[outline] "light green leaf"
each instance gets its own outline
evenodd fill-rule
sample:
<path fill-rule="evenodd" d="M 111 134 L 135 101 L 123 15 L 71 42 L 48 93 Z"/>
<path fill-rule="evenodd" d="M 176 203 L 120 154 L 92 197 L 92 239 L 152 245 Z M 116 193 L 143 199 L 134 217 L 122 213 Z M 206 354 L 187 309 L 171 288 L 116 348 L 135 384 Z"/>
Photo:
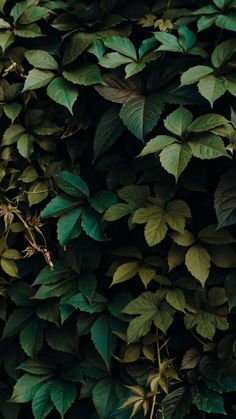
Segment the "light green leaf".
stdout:
<path fill-rule="evenodd" d="M 188 144 L 182 144 L 177 143 L 170 145 L 160 152 L 160 161 L 164 169 L 169 173 L 175 176 L 176 181 L 177 181 L 181 173 L 184 171 L 188 164 L 191 158 L 192 153 L 190 148 Z"/>
<path fill-rule="evenodd" d="M 135 75 L 142 71 L 146 66 L 146 63 L 131 63 L 126 65 L 125 70 L 126 77 L 124 78 L 126 79 Z"/>
<path fill-rule="evenodd" d="M 223 142 L 220 137 L 217 136 L 213 134 L 208 134 L 208 135 L 197 137 L 193 140 L 189 142 L 189 145 L 192 152 L 193 156 L 202 159 L 212 159 L 225 156 L 225 157 L 229 157 L 229 155 L 226 150 Z"/>
<path fill-rule="evenodd" d="M 153 246 L 161 242 L 165 237 L 168 229 L 166 224 L 164 214 L 160 215 L 156 214 L 156 215 L 151 217 L 151 218 L 147 223 L 145 227 L 144 232 L 145 238 L 149 246 Z"/>
<path fill-rule="evenodd" d="M 149 141 L 145 146 L 139 156 L 143 156 L 154 153 L 158 153 L 159 152 L 164 148 L 176 142 L 176 138 L 174 137 L 169 136 L 165 135 L 158 135 Z"/>
<path fill-rule="evenodd" d="M 190 125 L 188 129 L 189 132 L 200 133 L 209 131 L 215 128 L 219 127 L 228 123 L 228 120 L 222 115 L 213 113 L 209 113 L 209 114 L 202 115 L 195 119 Z"/>
<path fill-rule="evenodd" d="M 47 52 L 43 50 L 28 50 L 24 54 L 28 62 L 33 66 L 40 69 L 51 70 L 55 70 L 59 67 L 55 59 Z"/>
<path fill-rule="evenodd" d="M 34 148 L 33 144 L 34 140 L 34 138 L 31 134 L 24 132 L 26 133 L 23 133 L 17 142 L 17 148 L 21 156 L 29 160 L 30 160 L 30 157 L 33 152 Z"/>
<path fill-rule="evenodd" d="M 152 321 L 152 319 L 155 314 L 155 313 L 150 314 L 145 314 L 138 317 L 130 321 L 127 332 L 128 342 L 130 343 L 138 341 L 139 339 L 149 333 L 151 327 Z"/>
<path fill-rule="evenodd" d="M 216 47 L 213 52 L 211 58 L 212 64 L 217 68 L 221 67 L 222 65 L 223 64 L 229 60 L 236 50 L 236 42 L 235 38 L 233 38 L 225 41 L 216 46 Z"/>
<path fill-rule="evenodd" d="M 200 93 L 204 98 L 208 100 L 211 105 L 212 108 L 214 103 L 214 102 L 223 95 L 226 91 L 225 81 L 224 77 L 218 77 L 212 74 L 209 75 L 201 79 L 198 84 L 198 89 Z"/>
<path fill-rule="evenodd" d="M 101 83 L 102 81 L 101 75 L 99 67 L 95 64 L 91 64 L 80 68 L 78 70 L 72 71 L 63 71 L 63 76 L 69 81 L 75 84 L 83 85 L 87 86 Z"/>
<path fill-rule="evenodd" d="M 38 376 L 29 374 L 24 375 L 18 379 L 14 387 L 13 393 L 11 399 L 12 402 L 19 403 L 24 403 L 29 401 L 32 400 L 37 390 L 41 387 L 43 382 L 47 380 L 49 376 L 47 375 L 42 375 Z"/>
<path fill-rule="evenodd" d="M 184 232 L 182 233 L 175 231 L 169 234 L 174 241 L 176 243 L 181 246 L 185 246 L 187 247 L 193 244 L 195 240 L 194 236 L 190 231 L 184 230 Z"/>
<path fill-rule="evenodd" d="M 47 89 L 47 93 L 50 98 L 57 103 L 63 106 L 65 106 L 73 115 L 73 106 L 78 96 L 78 92 L 77 88 L 63 78 L 61 77 L 57 77 L 48 85 Z"/>
<path fill-rule="evenodd" d="M 30 206 L 34 205 L 42 201 L 48 196 L 48 192 L 49 192 L 47 184 L 42 182 L 35 182 L 37 183 L 33 183 L 30 187 L 27 194 L 29 203 Z"/>
<path fill-rule="evenodd" d="M 203 287 L 204 287 L 206 281 L 209 275 L 210 267 L 210 256 L 207 250 L 201 246 L 199 245 L 194 245 L 187 251 L 185 259 L 185 262 L 188 269 L 193 276 L 200 281 Z"/>
<path fill-rule="evenodd" d="M 188 70 L 182 74 L 181 79 L 181 84 L 182 86 L 187 85 L 189 85 L 197 82 L 204 77 L 210 74 L 214 71 L 211 67 L 199 65 L 199 66 L 192 67 Z"/>
<path fill-rule="evenodd" d="M 154 33 L 155 38 L 160 42 L 163 44 L 161 46 L 157 48 L 157 51 L 168 51 L 179 52 L 183 52 L 183 50 L 180 45 L 177 38 L 173 35 L 168 33 L 162 32 L 156 32 L 158 33 Z"/>
<path fill-rule="evenodd" d="M 137 274 L 139 267 L 139 262 L 137 261 L 133 261 L 135 262 L 128 262 L 121 265 L 117 268 L 114 274 L 113 278 L 112 285 L 126 281 L 133 277 Z"/>
<path fill-rule="evenodd" d="M 184 313 L 185 305 L 185 297 L 183 291 L 179 289 L 176 289 L 172 290 L 172 289 L 168 291 L 166 295 L 166 301 L 174 308 L 180 311 L 183 311 Z"/>
<path fill-rule="evenodd" d="M 129 214 L 130 214 L 131 210 L 130 206 L 128 204 L 120 203 L 118 204 L 116 204 L 110 208 L 106 211 L 103 217 L 103 220 L 108 221 L 115 221 Z"/>
<path fill-rule="evenodd" d="M 136 51 L 134 46 L 131 41 L 127 38 L 123 37 L 113 36 L 112 37 L 108 37 L 104 42 L 105 46 L 108 48 L 118 52 L 125 56 L 130 58 L 135 61 L 136 61 L 137 57 Z"/>
<path fill-rule="evenodd" d="M 216 19 L 215 24 L 222 29 L 229 30 L 236 32 L 236 14 L 235 12 L 231 12 L 226 15 L 224 14 L 219 15 Z"/>
<path fill-rule="evenodd" d="M 141 96 L 136 96 L 132 98 L 127 100 L 121 108 L 120 115 L 125 125 L 135 136 L 141 140 L 143 140 L 146 135 L 154 128 L 158 121 L 161 115 L 163 106 L 156 94 L 147 97 Z"/>
<path fill-rule="evenodd" d="M 45 86 L 50 83 L 55 76 L 52 72 L 44 70 L 45 71 L 41 70 L 35 68 L 31 70 L 30 70 L 26 78 L 24 86 L 23 92 L 40 88 Z"/>
<path fill-rule="evenodd" d="M 164 119 L 164 124 L 165 128 L 174 134 L 180 137 L 182 137 L 182 136 L 187 129 L 190 124 L 191 124 L 193 117 L 192 113 L 187 109 L 181 106 L 180 107 L 170 114 Z"/>
<path fill-rule="evenodd" d="M 99 65 L 103 67 L 108 68 L 114 69 L 124 64 L 130 63 L 130 58 L 124 56 L 117 52 L 111 52 L 113 53 L 109 53 L 102 56 L 99 61 Z"/>
<path fill-rule="evenodd" d="M 14 260 L 6 258 L 2 256 L 0 260 L 1 267 L 5 273 L 12 277 L 18 277 L 18 268 L 16 263 Z"/>

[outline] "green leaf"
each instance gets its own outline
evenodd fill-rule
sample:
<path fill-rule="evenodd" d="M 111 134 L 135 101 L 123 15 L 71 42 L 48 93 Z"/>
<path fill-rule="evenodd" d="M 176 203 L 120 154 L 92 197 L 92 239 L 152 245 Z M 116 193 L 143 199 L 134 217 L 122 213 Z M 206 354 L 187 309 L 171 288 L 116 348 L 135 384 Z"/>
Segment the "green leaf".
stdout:
<path fill-rule="evenodd" d="M 153 319 L 154 321 L 155 326 L 159 329 L 164 333 L 166 333 L 168 329 L 171 325 L 173 322 L 173 316 L 174 310 L 165 302 L 161 304 L 158 310 Z"/>
<path fill-rule="evenodd" d="M 109 367 L 111 358 L 115 349 L 116 343 L 116 337 L 112 331 L 110 317 L 104 314 L 99 317 L 94 323 L 91 329 L 91 338 L 98 352 L 105 362 L 108 369 Z"/>
<path fill-rule="evenodd" d="M 139 314 L 149 314 L 149 316 L 151 316 L 155 314 L 157 310 L 157 306 L 158 302 L 156 296 L 152 293 L 148 291 L 141 294 L 136 298 L 130 302 L 128 304 L 123 310 L 124 313 L 132 315 Z"/>
<path fill-rule="evenodd" d="M 163 44 L 156 50 L 159 51 L 168 51 L 179 52 L 183 52 L 183 50 L 180 45 L 177 38 L 173 35 L 168 33 L 162 32 L 156 32 L 158 33 L 154 33 L 155 38 L 160 42 Z"/>
<path fill-rule="evenodd" d="M 55 76 L 54 73 L 44 70 L 46 71 L 39 70 L 35 68 L 35 69 L 30 70 L 26 78 L 24 86 L 23 92 L 40 88 L 45 86 L 49 84 Z"/>
<path fill-rule="evenodd" d="M 92 43 L 96 38 L 96 35 L 92 33 L 88 33 L 78 32 L 73 34 L 70 37 L 69 42 L 67 46 L 64 51 L 63 61 L 63 65 L 66 65 L 72 62 L 80 56 Z"/>
<path fill-rule="evenodd" d="M 131 212 L 131 209 L 129 205 L 128 204 L 120 203 L 118 204 L 116 204 L 107 210 L 104 215 L 103 218 L 105 221 L 115 221 L 127 215 Z"/>
<path fill-rule="evenodd" d="M 130 80 L 123 80 L 117 73 L 114 72 L 107 74 L 102 77 L 102 85 L 96 85 L 95 88 L 98 93 L 107 100 L 112 102 L 117 103 L 123 104 L 127 100 L 138 95 L 139 93 L 138 85 L 134 81 Z"/>
<path fill-rule="evenodd" d="M 203 287 L 204 287 L 206 281 L 209 275 L 210 265 L 210 258 L 209 254 L 206 249 L 199 245 L 194 245 L 187 251 L 185 259 L 185 262 L 188 269 L 193 276 L 200 281 Z"/>
<path fill-rule="evenodd" d="M 213 113 L 209 113 L 209 114 L 202 115 L 195 119 L 190 125 L 188 129 L 189 132 L 200 133 L 209 131 L 214 129 L 215 128 L 228 124 L 228 120 L 222 115 L 217 114 Z"/>
<path fill-rule="evenodd" d="M 185 417 L 189 412 L 192 404 L 191 395 L 187 387 L 180 387 L 166 395 L 162 401 L 163 417 L 163 419 L 181 419 Z"/>
<path fill-rule="evenodd" d="M 82 216 L 81 225 L 83 229 L 87 235 L 95 240 L 99 241 L 103 241 L 107 239 L 103 232 L 101 223 L 100 219 L 95 211 L 89 208 L 85 208 L 83 211 Z"/>
<path fill-rule="evenodd" d="M 99 65 L 106 68 L 112 68 L 114 69 L 124 64 L 130 63 L 130 58 L 124 56 L 117 52 L 111 52 L 113 53 L 109 53 L 102 56 L 99 61 Z"/>
<path fill-rule="evenodd" d="M 153 246 L 161 242 L 165 237 L 168 229 L 166 224 L 165 221 L 164 213 L 160 214 L 156 214 L 156 215 L 151 217 L 149 221 L 147 223 L 144 230 L 145 238 L 149 246 Z"/>
<path fill-rule="evenodd" d="M 179 31 L 178 29 L 179 35 L 179 43 L 184 50 L 184 51 L 188 51 L 189 50 L 195 45 L 197 38 L 194 32 L 193 32 L 186 26 L 180 26 Z"/>
<path fill-rule="evenodd" d="M 43 375 L 37 376 L 29 374 L 24 375 L 18 379 L 14 387 L 13 393 L 11 399 L 12 402 L 17 403 L 24 403 L 29 401 L 32 400 L 37 390 L 41 387 L 43 382 L 47 380 L 50 377 L 47 375 Z"/>
<path fill-rule="evenodd" d="M 30 206 L 35 205 L 42 201 L 48 196 L 48 192 L 49 192 L 47 184 L 42 182 L 35 182 L 37 183 L 33 183 L 30 187 L 27 194 Z"/>
<path fill-rule="evenodd" d="M 117 400 L 116 398 L 115 385 L 114 381 L 110 378 L 106 378 L 97 382 L 93 389 L 92 396 L 94 405 L 95 405 L 96 410 L 101 418 L 108 418 L 111 411 L 113 411 L 115 405 Z"/>
<path fill-rule="evenodd" d="M 166 300 L 172 307 L 176 309 L 184 312 L 185 306 L 185 297 L 183 291 L 179 289 L 175 289 L 173 290 L 169 290 L 166 295 Z"/>
<path fill-rule="evenodd" d="M 126 79 L 135 75 L 142 71 L 146 66 L 146 63 L 129 63 L 131 64 L 127 64 L 125 68 Z"/>
<path fill-rule="evenodd" d="M 181 85 L 183 86 L 192 84 L 197 82 L 201 79 L 207 76 L 212 73 L 213 73 L 214 70 L 210 67 L 208 66 L 204 66 L 200 65 L 198 66 L 192 67 L 182 74 L 181 79 Z"/>
<path fill-rule="evenodd" d="M 155 313 L 150 314 L 145 314 L 138 317 L 130 321 L 127 332 L 128 342 L 130 343 L 138 341 L 140 338 L 148 334 L 151 328 L 152 322 L 153 316 L 154 317 Z"/>
<path fill-rule="evenodd" d="M 181 173 L 184 171 L 188 164 L 190 160 L 192 155 L 191 150 L 188 144 L 182 144 L 176 143 L 166 147 L 165 149 L 161 151 L 160 156 L 160 161 L 164 169 L 169 173 L 175 176 L 176 181 L 177 181 Z"/>
<path fill-rule="evenodd" d="M 128 262 L 121 265 L 117 268 L 114 274 L 112 284 L 110 285 L 112 285 L 126 281 L 133 277 L 137 274 L 139 267 L 139 262 L 137 261 L 133 261 L 135 262 Z"/>
<path fill-rule="evenodd" d="M 193 234 L 189 231 L 186 230 L 182 233 L 175 231 L 170 234 L 171 238 L 175 241 L 174 242 L 181 246 L 190 246 L 194 243 L 195 239 Z"/>
<path fill-rule="evenodd" d="M 217 229 L 217 225 L 209 225 L 200 231 L 198 235 L 199 239 L 206 243 L 215 244 L 226 244 L 233 243 L 236 241 L 228 230 L 224 228 L 220 229 Z"/>
<path fill-rule="evenodd" d="M 166 119 L 164 119 L 164 124 L 165 128 L 174 134 L 180 137 L 182 136 L 187 129 L 190 124 L 191 124 L 193 117 L 192 113 L 187 109 L 181 106 L 180 107 L 175 110 L 175 111 L 168 115 Z"/>
<path fill-rule="evenodd" d="M 34 148 L 33 144 L 34 140 L 34 138 L 31 134 L 27 133 L 23 133 L 17 142 L 17 148 L 21 156 L 29 160 L 30 160 L 30 157 L 33 152 Z"/>
<path fill-rule="evenodd" d="M 235 224 L 236 220 L 236 210 L 235 206 L 236 192 L 236 185 L 235 178 L 236 174 L 235 169 L 231 169 L 221 176 L 220 180 L 217 186 L 214 196 L 215 200 L 214 205 L 216 212 L 218 223 L 218 227 L 223 227 Z"/>
<path fill-rule="evenodd" d="M 221 29 L 230 30 L 234 32 L 236 32 L 236 14 L 235 12 L 231 12 L 226 15 L 222 14 L 218 16 L 217 17 L 215 22 L 217 26 L 221 28 Z"/>
<path fill-rule="evenodd" d="M 5 104 L 4 107 L 4 111 L 7 117 L 13 122 L 14 122 L 17 117 L 20 113 L 22 109 L 22 105 L 18 103 L 13 103 L 9 104 Z"/>
<path fill-rule="evenodd" d="M 73 106 L 78 96 L 78 92 L 77 88 L 72 85 L 71 83 L 67 82 L 64 78 L 60 77 L 57 77 L 48 85 L 47 89 L 47 93 L 50 98 L 55 102 L 63 106 L 65 106 L 73 115 Z"/>
<path fill-rule="evenodd" d="M 225 280 L 225 289 L 228 300 L 229 308 L 229 310 L 232 310 L 236 305 L 236 274 L 234 270 L 233 272 L 228 275 L 227 276 Z"/>
<path fill-rule="evenodd" d="M 5 324 L 2 336 L 2 339 L 5 339 L 15 335 L 16 334 L 23 329 L 23 328 L 29 321 L 33 313 L 34 312 L 30 309 L 25 309 L 21 308 L 23 309 L 17 309 L 12 312 L 7 321 Z"/>
<path fill-rule="evenodd" d="M 122 107 L 120 113 L 121 119 L 123 120 L 124 124 L 138 139 L 143 140 L 146 135 L 151 132 L 157 123 L 159 119 L 162 112 L 163 106 L 159 99 L 157 95 L 152 95 L 145 97 L 140 95 L 127 100 Z"/>
<path fill-rule="evenodd" d="M 2 256 L 0 260 L 1 267 L 5 273 L 12 277 L 18 277 L 18 268 L 14 260 L 9 259 Z"/>
<path fill-rule="evenodd" d="M 194 395 L 193 401 L 199 410 L 210 414 L 212 413 L 215 414 L 221 414 L 225 415 L 226 413 L 224 407 L 224 401 L 222 397 L 219 393 L 215 392 L 210 392 L 209 390 L 206 392 L 199 392 L 195 394 Z"/>
<path fill-rule="evenodd" d="M 59 188 L 70 195 L 74 197 L 79 198 L 86 196 L 88 197 L 90 193 L 87 185 L 81 177 L 70 172 L 64 171 L 62 171 L 54 175 L 54 179 Z"/>
<path fill-rule="evenodd" d="M 51 70 L 55 70 L 59 67 L 55 59 L 47 52 L 43 50 L 28 50 L 24 54 L 28 62 L 33 66 L 40 69 Z"/>
<path fill-rule="evenodd" d="M 77 238 L 81 233 L 82 229 L 81 228 L 81 223 L 82 207 L 78 207 L 67 214 L 61 216 L 58 222 L 57 227 L 57 235 L 59 242 L 61 246 L 65 246 L 71 238 L 72 239 Z"/>
<path fill-rule="evenodd" d="M 63 214 L 72 210 L 77 207 L 79 203 L 78 200 L 64 194 L 61 194 L 52 199 L 47 205 L 41 213 L 41 217 L 43 218 L 47 218 L 52 216 L 55 217 L 63 215 Z"/>
<path fill-rule="evenodd" d="M 158 135 L 149 141 L 145 146 L 139 156 L 143 156 L 154 153 L 158 153 L 159 152 L 164 148 L 176 142 L 176 138 L 174 137 L 169 136 L 165 135 Z"/>
<path fill-rule="evenodd" d="M 51 399 L 56 409 L 60 414 L 61 416 L 65 416 L 64 415 L 74 402 L 77 394 L 77 388 L 75 384 L 67 381 L 64 381 L 60 379 L 53 381 L 53 384 L 50 393 Z"/>
<path fill-rule="evenodd" d="M 192 152 L 193 156 L 202 159 L 212 159 L 225 156 L 225 157 L 229 157 L 229 155 L 226 150 L 224 146 L 224 144 L 220 137 L 217 136 L 213 134 L 207 134 L 209 135 L 205 135 L 197 137 L 189 142 L 189 145 Z"/>
<path fill-rule="evenodd" d="M 214 103 L 218 98 L 220 98 L 226 92 L 225 79 L 222 77 L 218 77 L 212 74 L 209 75 L 201 79 L 198 84 L 198 89 L 200 93 L 204 98 L 208 100 L 211 105 L 212 108 Z"/>
<path fill-rule="evenodd" d="M 98 124 L 94 140 L 94 159 L 97 159 L 97 157 L 102 155 L 107 149 L 111 147 L 120 136 L 124 129 L 123 124 L 119 116 L 119 108 L 115 106 L 111 108 L 103 115 Z"/>
<path fill-rule="evenodd" d="M 20 343 L 21 347 L 24 351 L 29 357 L 35 357 L 41 348 L 41 347 L 43 343 L 43 329 L 41 321 L 36 317 L 21 331 L 20 336 Z"/>
<path fill-rule="evenodd" d="M 131 41 L 127 38 L 123 37 L 113 36 L 112 37 L 108 37 L 104 42 L 105 46 L 110 49 L 118 52 L 125 56 L 130 58 L 135 61 L 137 60 L 137 56 L 135 48 Z"/>
<path fill-rule="evenodd" d="M 35 419 L 42 419 L 46 418 L 53 408 L 53 405 L 50 398 L 50 391 L 52 386 L 52 382 L 49 382 L 44 384 L 36 391 L 32 403 L 32 409 Z"/>
<path fill-rule="evenodd" d="M 91 64 L 80 68 L 78 70 L 72 71 L 63 71 L 63 75 L 65 79 L 75 84 L 83 85 L 87 86 L 101 83 L 102 81 L 101 75 L 99 67 L 95 64 Z"/>
<path fill-rule="evenodd" d="M 236 40 L 233 38 L 225 41 L 216 46 L 216 47 L 213 52 L 211 58 L 212 64 L 217 68 L 221 67 L 223 64 L 229 60 L 236 50 Z"/>
<path fill-rule="evenodd" d="M 49 9 L 37 5 L 37 7 L 32 6 L 23 11 L 17 20 L 17 24 L 21 24 L 26 25 L 37 21 L 41 19 L 46 17 L 49 13 Z"/>
<path fill-rule="evenodd" d="M 31 23 L 33 24 L 24 25 L 20 26 L 14 30 L 15 35 L 20 37 L 27 38 L 33 38 L 40 37 L 44 36 L 39 25 L 35 23 Z"/>

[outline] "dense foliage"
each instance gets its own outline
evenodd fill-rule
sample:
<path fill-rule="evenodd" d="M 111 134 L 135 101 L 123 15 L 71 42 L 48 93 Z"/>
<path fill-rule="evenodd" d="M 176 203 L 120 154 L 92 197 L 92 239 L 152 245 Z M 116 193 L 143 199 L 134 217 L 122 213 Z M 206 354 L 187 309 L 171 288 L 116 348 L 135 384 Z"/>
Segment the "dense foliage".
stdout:
<path fill-rule="evenodd" d="M 0 415 L 2 419 L 33 418 L 100 419 L 156 418 L 169 419 L 236 418 L 236 329 L 235 325 L 236 303 L 236 169 L 234 161 L 236 138 L 236 0 L 22 0 L 0 0 L 0 111 L 1 117 L 0 204 L 0 328 Z"/>

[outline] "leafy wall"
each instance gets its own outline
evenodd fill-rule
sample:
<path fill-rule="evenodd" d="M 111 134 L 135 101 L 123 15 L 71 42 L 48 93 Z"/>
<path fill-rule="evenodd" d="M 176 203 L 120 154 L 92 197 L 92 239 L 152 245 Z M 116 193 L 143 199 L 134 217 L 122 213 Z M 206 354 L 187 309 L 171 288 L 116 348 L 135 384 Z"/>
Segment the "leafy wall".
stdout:
<path fill-rule="evenodd" d="M 235 253 L 236 191 L 236 171 L 234 157 L 236 137 L 236 0 L 147 0 L 143 1 L 113 0 L 82 1 L 70 0 L 0 0 L 0 108 L 1 112 L 0 209 L 0 328 L 0 414 L 2 419 L 33 418 L 100 419 L 156 418 L 169 419 L 236 418 L 236 333 L 235 324 L 236 302 L 236 257 Z"/>

